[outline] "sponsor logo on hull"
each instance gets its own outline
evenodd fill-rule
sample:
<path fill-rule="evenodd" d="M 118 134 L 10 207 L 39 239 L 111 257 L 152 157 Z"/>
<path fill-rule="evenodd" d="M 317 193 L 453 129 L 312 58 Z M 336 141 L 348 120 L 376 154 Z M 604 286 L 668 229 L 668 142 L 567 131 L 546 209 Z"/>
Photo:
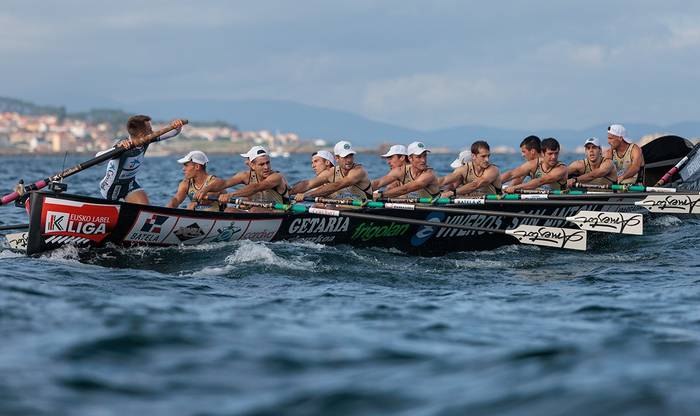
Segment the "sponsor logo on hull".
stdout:
<path fill-rule="evenodd" d="M 46 197 L 42 206 L 41 224 L 42 234 L 45 243 L 54 245 L 100 243 L 111 234 L 118 221 L 120 205 L 89 203 Z"/>
<path fill-rule="evenodd" d="M 143 210 L 139 214 L 135 222 L 123 241 L 138 243 L 147 243 L 167 245 L 175 245 L 184 244 L 189 245 L 212 242 L 224 242 L 245 239 L 261 241 L 269 241 L 274 237 L 281 223 L 281 219 L 267 220 L 224 220 L 174 215 L 164 215 Z"/>
<path fill-rule="evenodd" d="M 350 217 L 313 217 L 309 218 L 298 218 L 293 220 L 290 224 L 288 230 L 289 234 L 294 235 L 325 234 L 347 232 L 349 228 L 350 221 Z"/>

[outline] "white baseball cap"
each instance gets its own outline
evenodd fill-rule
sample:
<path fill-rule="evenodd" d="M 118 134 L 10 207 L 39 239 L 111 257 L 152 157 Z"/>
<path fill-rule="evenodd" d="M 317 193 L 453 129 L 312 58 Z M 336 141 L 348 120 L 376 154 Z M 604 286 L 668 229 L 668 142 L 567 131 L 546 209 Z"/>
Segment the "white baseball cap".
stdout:
<path fill-rule="evenodd" d="M 351 143 L 347 141 L 340 141 L 334 145 L 334 154 L 341 157 L 345 157 L 351 154 L 355 154 L 356 153 L 353 149 Z"/>
<path fill-rule="evenodd" d="M 206 165 L 209 161 L 207 156 L 201 151 L 195 150 L 190 152 L 182 158 L 177 160 L 178 163 L 183 164 L 189 162 L 193 162 L 202 165 Z"/>
<path fill-rule="evenodd" d="M 449 165 L 454 169 L 455 169 L 462 166 L 466 164 L 469 159 L 471 152 L 470 150 L 465 150 L 461 152 L 460 152 L 457 158 Z"/>
<path fill-rule="evenodd" d="M 256 158 L 260 156 L 266 156 L 267 152 L 265 148 L 261 146 L 253 146 L 247 153 L 241 154 L 239 155 L 245 158 L 248 158 L 251 163 L 255 158 Z"/>
<path fill-rule="evenodd" d="M 595 137 L 591 137 L 591 138 L 586 139 L 584 143 L 584 147 L 589 144 L 591 144 L 597 147 L 601 147 L 600 144 L 599 140 Z"/>
<path fill-rule="evenodd" d="M 408 145 L 407 150 L 408 155 L 419 155 L 425 152 L 430 152 L 430 150 L 425 147 L 424 143 L 423 143 L 419 141 L 415 141 Z"/>
<path fill-rule="evenodd" d="M 324 150 L 320 150 L 322 151 L 315 152 L 312 157 L 318 156 L 330 162 L 334 167 L 335 165 L 335 159 L 333 155 L 331 152 Z"/>
<path fill-rule="evenodd" d="M 625 127 L 619 124 L 613 124 L 608 127 L 608 133 L 619 137 L 625 138 L 626 132 Z"/>
<path fill-rule="evenodd" d="M 381 157 L 386 158 L 390 157 L 394 155 L 407 155 L 407 151 L 405 146 L 403 145 L 392 145 L 386 154 L 381 155 Z"/>

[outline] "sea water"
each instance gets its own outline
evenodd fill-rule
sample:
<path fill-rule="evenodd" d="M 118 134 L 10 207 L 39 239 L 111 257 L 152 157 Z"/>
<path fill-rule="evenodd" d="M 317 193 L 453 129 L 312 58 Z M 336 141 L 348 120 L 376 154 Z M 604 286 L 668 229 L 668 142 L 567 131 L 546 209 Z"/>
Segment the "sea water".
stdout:
<path fill-rule="evenodd" d="M 700 407 L 700 222 L 665 216 L 647 222 L 644 236 L 610 236 L 594 242 L 585 253 L 516 245 L 485 252 L 462 252 L 434 258 L 411 257 L 392 250 L 326 246 L 313 243 L 266 243 L 243 241 L 191 247 L 84 250 L 69 246 L 31 258 L 0 248 L 0 415 L 122 415 L 126 414 L 205 415 L 253 414 L 257 415 L 488 414 L 619 415 L 698 414 Z M 8 194 L 20 177 L 28 182 L 49 176 L 90 157 L 22 157 L 0 157 L 0 183 Z M 138 178 L 154 204 L 164 204 L 175 193 L 182 174 L 175 157 L 148 157 Z M 96 196 L 104 167 L 97 166 L 68 178 L 69 192 Z M 286 174 L 290 182 L 311 176 L 309 156 L 295 155 L 287 159 L 272 159 L 273 168 Z M 212 156 L 209 171 L 224 177 L 244 168 L 240 156 Z M 387 168 L 378 156 L 361 154 L 356 157 L 376 178 Z M 27 222 L 26 213 L 13 206 L 1 207 L 3 224 Z M 442 175 L 455 155 L 430 155 L 429 163 Z M 516 155 L 493 157 L 501 167 L 511 167 L 520 162 Z"/>

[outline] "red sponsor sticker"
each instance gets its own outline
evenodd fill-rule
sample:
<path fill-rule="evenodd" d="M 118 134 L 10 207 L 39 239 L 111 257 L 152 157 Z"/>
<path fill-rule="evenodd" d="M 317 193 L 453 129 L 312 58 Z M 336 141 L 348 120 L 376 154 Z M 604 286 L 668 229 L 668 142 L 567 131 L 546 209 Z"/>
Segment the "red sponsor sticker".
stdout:
<path fill-rule="evenodd" d="M 43 204 L 41 220 L 42 236 L 49 237 L 46 242 L 53 237 L 58 236 L 75 237 L 75 240 L 64 240 L 67 241 L 83 241 L 90 240 L 98 243 L 104 240 L 113 230 L 117 223 L 119 214 L 119 206 L 115 205 L 84 203 L 76 201 L 64 200 L 46 197 Z"/>

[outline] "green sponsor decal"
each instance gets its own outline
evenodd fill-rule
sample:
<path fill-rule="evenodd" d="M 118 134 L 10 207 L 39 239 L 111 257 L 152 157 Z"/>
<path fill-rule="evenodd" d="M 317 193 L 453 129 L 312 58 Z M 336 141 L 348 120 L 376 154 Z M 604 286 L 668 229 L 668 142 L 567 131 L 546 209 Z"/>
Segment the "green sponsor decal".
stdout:
<path fill-rule="evenodd" d="M 364 241 L 368 241 L 377 238 L 396 237 L 404 234 L 409 230 L 410 226 L 409 224 L 398 224 L 394 223 L 386 224 L 376 224 L 373 222 L 369 223 L 362 223 L 357 227 L 355 229 L 351 237 L 352 241 L 358 239 Z"/>

